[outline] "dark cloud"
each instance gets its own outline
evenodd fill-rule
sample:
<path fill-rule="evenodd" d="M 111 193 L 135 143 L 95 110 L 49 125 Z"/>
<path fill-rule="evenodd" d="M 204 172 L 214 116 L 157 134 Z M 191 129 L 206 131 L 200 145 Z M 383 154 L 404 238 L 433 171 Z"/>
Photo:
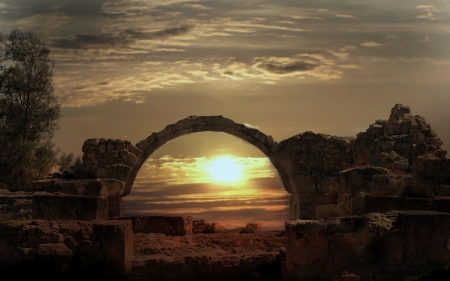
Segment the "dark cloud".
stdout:
<path fill-rule="evenodd" d="M 102 5 L 108 0 L 68 0 L 64 1 L 56 0 L 42 0 L 38 1 L 34 0 L 4 0 L 0 2 L 6 4 L 5 14 L 1 15 L 7 16 L 13 18 L 23 18 L 31 15 L 57 13 L 64 14 L 70 16 L 87 16 L 96 17 L 102 14 Z"/>
<path fill-rule="evenodd" d="M 52 44 L 61 48 L 70 48 L 74 49 L 95 47 L 108 45 L 112 47 L 125 46 L 139 40 L 155 40 L 178 36 L 189 32 L 194 27 L 189 25 L 183 25 L 181 26 L 164 29 L 154 32 L 144 32 L 128 29 L 117 34 L 104 34 L 88 35 L 80 34 L 76 35 L 71 39 L 62 38 L 56 39 Z"/>
<path fill-rule="evenodd" d="M 284 74 L 301 71 L 307 71 L 312 70 L 318 66 L 315 64 L 309 63 L 307 62 L 297 61 L 295 62 L 284 64 L 285 63 L 268 62 L 264 62 L 259 64 L 258 67 L 266 70 L 276 74 Z"/>
<path fill-rule="evenodd" d="M 79 0 L 75 1 L 65 1 L 65 2 L 58 10 L 68 15 L 86 16 L 87 15 L 96 17 L 102 13 L 102 5 L 108 0 Z"/>

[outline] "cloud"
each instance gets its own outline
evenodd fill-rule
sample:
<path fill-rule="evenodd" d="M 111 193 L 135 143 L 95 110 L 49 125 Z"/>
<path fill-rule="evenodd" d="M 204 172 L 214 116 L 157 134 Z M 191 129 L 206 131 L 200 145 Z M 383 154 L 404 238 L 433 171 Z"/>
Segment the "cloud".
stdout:
<path fill-rule="evenodd" d="M 335 13 L 334 16 L 341 18 L 354 19 L 356 19 L 356 17 L 352 15 L 344 14 Z"/>
<path fill-rule="evenodd" d="M 370 41 L 360 44 L 360 46 L 365 47 L 376 47 L 383 46 L 383 45 L 373 41 Z"/>
<path fill-rule="evenodd" d="M 401 39 L 402 37 L 395 35 L 389 35 L 387 36 L 386 37 L 386 38 L 393 39 Z"/>
<path fill-rule="evenodd" d="M 208 172 L 208 168 L 212 159 L 204 157 L 196 158 L 174 158 L 171 156 L 165 156 L 158 159 L 149 159 L 141 169 L 137 177 L 136 182 L 143 182 L 147 183 L 158 182 L 169 182 L 172 184 L 209 183 L 215 182 Z M 256 178 L 271 178 L 277 176 L 277 172 L 267 158 L 241 157 L 232 157 L 235 163 L 243 167 L 242 174 L 243 181 L 247 181 Z"/>
<path fill-rule="evenodd" d="M 360 66 L 353 64 L 343 64 L 338 66 L 341 68 L 348 69 L 357 69 L 361 68 Z"/>
<path fill-rule="evenodd" d="M 84 73 L 69 77 L 55 76 L 54 82 L 58 89 L 58 96 L 61 103 L 64 107 L 73 107 L 94 106 L 103 103 L 115 100 L 120 100 L 140 103 L 144 102 L 146 93 L 153 90 L 175 85 L 180 84 L 195 83 L 190 77 L 172 72 L 170 69 L 165 71 L 157 71 L 150 73 L 139 73 L 133 76 L 132 67 L 128 68 L 130 74 L 116 77 L 115 75 L 102 79 L 89 79 L 89 76 L 98 75 L 94 72 L 103 70 L 98 63 L 98 68 L 93 68 Z"/>
<path fill-rule="evenodd" d="M 416 9 L 422 10 L 427 13 L 419 15 L 416 17 L 420 19 L 436 20 L 439 18 L 435 16 L 435 13 L 438 13 L 439 11 L 435 6 L 431 5 L 419 5 L 415 7 L 417 8 Z"/>
<path fill-rule="evenodd" d="M 185 4 L 182 6 L 195 9 L 204 10 L 209 10 L 213 8 L 209 7 L 208 7 L 201 4 Z"/>
<path fill-rule="evenodd" d="M 264 222 L 263 227 L 275 226 L 282 229 L 284 221 L 288 219 L 290 195 L 283 188 L 279 179 L 275 178 L 254 178 L 247 181 L 246 186 L 235 186 L 234 184 L 216 185 L 209 183 L 197 183 L 175 184 L 168 182 L 135 182 L 130 194 L 124 197 L 124 212 L 128 215 L 190 215 L 197 219 L 204 219 L 208 222 L 218 222 L 228 227 L 235 227 L 242 226 L 251 221 Z M 172 161 L 173 157 L 161 157 L 166 161 Z"/>
<path fill-rule="evenodd" d="M 262 60 L 255 65 L 255 66 L 273 73 L 278 74 L 286 74 L 296 72 L 303 72 L 312 70 L 318 66 L 318 65 L 310 61 L 304 60 L 298 60 L 289 58 L 281 57 L 270 57 Z"/>
<path fill-rule="evenodd" d="M 112 48 L 115 47 L 126 47 L 139 40 L 162 40 L 171 37 L 176 37 L 188 33 L 194 26 L 183 25 L 176 27 L 172 27 L 152 32 L 145 32 L 132 29 L 127 29 L 117 34 L 98 34 L 90 35 L 82 34 L 74 35 L 71 39 L 59 38 L 54 41 L 54 45 L 61 48 L 78 49 L 82 49 L 108 46 Z"/>
<path fill-rule="evenodd" d="M 259 58 L 254 65 L 254 67 L 262 69 L 277 76 L 299 76 L 299 78 L 303 78 L 306 76 L 324 79 L 337 79 L 342 76 L 342 72 L 335 69 L 335 64 L 334 60 L 325 57 L 321 54 L 298 54 L 293 58 L 279 57 Z"/>

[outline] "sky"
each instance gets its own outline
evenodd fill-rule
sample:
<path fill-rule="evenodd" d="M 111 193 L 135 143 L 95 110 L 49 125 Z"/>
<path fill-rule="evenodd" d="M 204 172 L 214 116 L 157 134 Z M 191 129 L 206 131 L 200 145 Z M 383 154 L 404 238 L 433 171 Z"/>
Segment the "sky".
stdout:
<path fill-rule="evenodd" d="M 330 0 L 260 0 L 221 0 L 199 1 L 167 0 L 0 0 L 0 31 L 7 33 L 13 28 L 35 32 L 49 45 L 56 63 L 54 81 L 63 114 L 54 140 L 63 151 L 80 154 L 84 140 L 95 137 L 126 139 L 134 144 L 166 126 L 191 115 L 220 115 L 256 128 L 280 141 L 305 131 L 342 136 L 356 136 L 377 119 L 388 119 L 392 107 L 398 103 L 410 106 L 413 114 L 423 115 L 444 142 L 444 149 L 450 149 L 450 133 L 447 129 L 450 100 L 450 1 L 382 0 L 372 1 Z M 275 170 L 261 152 L 240 140 L 222 133 L 199 133 L 181 137 L 163 146 L 151 156 L 140 172 L 131 193 L 125 200 L 125 213 L 130 214 L 192 214 L 194 218 L 220 222 L 230 227 L 260 220 L 268 228 L 282 227 L 288 211 L 288 197 Z M 221 182 L 207 171 L 213 160 L 222 155 L 228 155 L 241 170 L 241 178 L 233 182 Z"/>

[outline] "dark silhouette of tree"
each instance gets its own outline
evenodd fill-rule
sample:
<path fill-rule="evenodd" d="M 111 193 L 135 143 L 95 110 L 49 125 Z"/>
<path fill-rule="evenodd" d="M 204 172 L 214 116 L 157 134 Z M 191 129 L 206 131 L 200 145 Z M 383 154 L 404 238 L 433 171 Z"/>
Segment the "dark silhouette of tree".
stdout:
<path fill-rule="evenodd" d="M 50 55 L 50 50 L 41 40 L 38 36 L 30 32 L 23 32 L 15 28 L 8 35 L 0 34 L 0 161 L 0 184 L 11 190 L 23 190 L 29 188 L 31 182 L 46 175 L 56 163 L 56 153 L 55 146 L 52 142 L 53 133 L 58 129 L 57 121 L 60 116 L 60 106 L 54 94 L 53 77 L 54 62 Z"/>

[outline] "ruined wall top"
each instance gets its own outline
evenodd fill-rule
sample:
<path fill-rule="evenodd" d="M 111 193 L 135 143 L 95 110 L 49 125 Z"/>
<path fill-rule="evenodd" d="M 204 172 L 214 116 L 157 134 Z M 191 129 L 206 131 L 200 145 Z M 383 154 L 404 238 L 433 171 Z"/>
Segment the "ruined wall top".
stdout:
<path fill-rule="evenodd" d="M 327 178 L 338 178 L 341 171 L 351 168 L 368 165 L 381 167 L 396 171 L 410 171 L 414 169 L 419 172 L 428 169 L 423 161 L 434 160 L 445 160 L 447 151 L 441 149 L 443 142 L 422 116 L 412 114 L 410 108 L 401 104 L 396 104 L 391 110 L 389 118 L 385 120 L 377 120 L 369 126 L 367 130 L 358 134 L 354 137 L 341 137 L 319 134 L 309 131 L 293 136 L 278 143 L 274 141 L 272 137 L 257 130 L 235 122 L 222 116 L 190 116 L 166 127 L 134 145 L 127 141 L 95 138 L 86 140 L 83 146 L 83 158 L 84 164 L 81 168 L 81 177 L 100 178 L 114 178 L 124 182 L 124 195 L 128 194 L 138 171 L 148 157 L 158 148 L 173 139 L 187 134 L 206 131 L 224 132 L 238 137 L 250 143 L 267 155 L 278 171 L 287 191 L 292 193 L 301 192 L 314 192 L 321 189 L 321 182 Z M 341 191 L 335 189 L 333 194 Z"/>

